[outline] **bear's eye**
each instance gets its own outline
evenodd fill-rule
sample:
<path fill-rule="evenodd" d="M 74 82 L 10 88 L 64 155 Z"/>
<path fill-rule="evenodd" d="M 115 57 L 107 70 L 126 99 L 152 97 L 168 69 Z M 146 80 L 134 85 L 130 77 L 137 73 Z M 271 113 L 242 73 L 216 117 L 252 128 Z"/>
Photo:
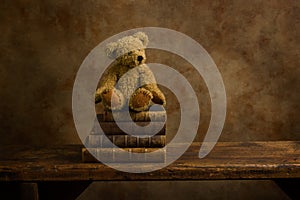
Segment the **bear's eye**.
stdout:
<path fill-rule="evenodd" d="M 132 51 L 131 51 L 127 53 L 129 54 L 127 55 L 132 55 Z"/>

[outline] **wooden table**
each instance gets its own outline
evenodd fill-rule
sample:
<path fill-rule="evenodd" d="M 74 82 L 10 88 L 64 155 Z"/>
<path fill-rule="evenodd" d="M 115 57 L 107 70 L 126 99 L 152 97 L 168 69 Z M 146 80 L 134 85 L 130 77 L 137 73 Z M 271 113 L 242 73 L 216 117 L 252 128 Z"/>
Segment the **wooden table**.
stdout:
<path fill-rule="evenodd" d="M 187 152 L 177 161 L 165 168 L 157 171 L 147 173 L 137 174 L 121 172 L 110 168 L 100 163 L 81 163 L 81 146 L 77 145 L 46 147 L 16 146 L 4 146 L 0 147 L 0 181 L 66 181 L 129 180 L 190 180 L 213 179 L 252 179 L 293 178 L 300 178 L 300 142 L 292 141 L 277 141 L 275 142 L 219 142 L 208 156 L 203 159 L 198 159 L 198 153 L 201 143 L 193 143 Z"/>
<path fill-rule="evenodd" d="M 226 179 L 257 179 L 300 178 L 300 142 L 296 141 L 270 141 L 266 142 L 219 142 L 208 156 L 202 159 L 197 158 L 201 143 L 193 143 L 186 153 L 180 159 L 168 166 L 160 170 L 152 172 L 138 174 L 121 172 L 106 166 L 100 163 L 81 163 L 81 150 L 82 146 L 78 145 L 57 146 L 45 147 L 19 146 L 4 146 L 0 147 L 0 181 L 5 182 L 29 182 L 31 183 L 49 181 L 99 181 L 107 180 L 111 181 L 146 180 L 191 180 Z"/>

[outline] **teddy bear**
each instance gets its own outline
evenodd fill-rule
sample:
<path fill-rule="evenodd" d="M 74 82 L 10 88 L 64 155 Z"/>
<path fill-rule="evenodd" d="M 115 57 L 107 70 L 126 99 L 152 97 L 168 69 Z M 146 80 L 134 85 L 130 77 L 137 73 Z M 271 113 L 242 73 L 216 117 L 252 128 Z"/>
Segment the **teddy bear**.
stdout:
<path fill-rule="evenodd" d="M 155 104 L 166 105 L 166 100 L 164 95 L 158 87 L 155 80 L 153 73 L 145 63 L 146 60 L 145 49 L 148 43 L 148 36 L 143 32 L 138 32 L 132 35 L 126 36 L 114 42 L 108 43 L 105 50 L 108 57 L 115 60 L 108 70 L 106 70 L 100 80 L 99 86 L 96 91 L 95 98 L 95 103 L 102 102 L 106 110 L 116 110 L 129 109 L 132 111 L 139 112 L 148 110 L 151 105 Z"/>

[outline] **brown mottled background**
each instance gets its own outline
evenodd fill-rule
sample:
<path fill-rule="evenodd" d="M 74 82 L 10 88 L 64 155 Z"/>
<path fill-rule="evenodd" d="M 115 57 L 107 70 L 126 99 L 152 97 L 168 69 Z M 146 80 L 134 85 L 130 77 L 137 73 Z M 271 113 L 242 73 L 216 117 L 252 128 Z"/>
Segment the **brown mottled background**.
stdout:
<path fill-rule="evenodd" d="M 0 4 L 0 30 L 1 35 L 0 52 L 0 93 L 1 97 L 0 106 L 0 132 L 1 136 L 0 145 L 15 144 L 49 145 L 54 144 L 79 144 L 80 140 L 76 133 L 72 116 L 71 103 L 72 89 L 77 70 L 90 51 L 103 40 L 119 32 L 138 27 L 155 26 L 169 28 L 186 34 L 200 43 L 208 52 L 214 60 L 222 74 L 227 93 L 228 102 L 227 117 L 224 129 L 220 139 L 224 141 L 277 140 L 300 140 L 300 116 L 299 111 L 300 93 L 300 2 L 290 0 L 252 1 L 234 0 L 228 1 L 175 1 L 147 0 L 143 1 L 131 0 L 124 1 L 94 0 L 81 1 L 77 0 L 47 0 L 43 1 L 25 0 L 2 0 Z M 205 85 L 200 76 L 196 76 L 185 61 L 166 52 L 148 51 L 148 60 L 164 63 L 180 70 L 192 84 L 199 98 L 202 117 L 197 140 L 201 141 L 209 123 L 210 111 L 210 104 Z M 178 117 L 176 113 L 178 108 L 171 94 L 165 90 L 169 99 L 167 108 L 175 122 Z M 170 119 L 168 127 L 171 131 L 177 129 Z"/>

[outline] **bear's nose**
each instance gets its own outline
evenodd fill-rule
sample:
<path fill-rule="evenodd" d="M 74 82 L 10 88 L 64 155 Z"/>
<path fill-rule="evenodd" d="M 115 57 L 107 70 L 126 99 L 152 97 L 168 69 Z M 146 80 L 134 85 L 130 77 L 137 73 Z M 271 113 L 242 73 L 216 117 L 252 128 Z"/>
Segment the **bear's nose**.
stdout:
<path fill-rule="evenodd" d="M 138 56 L 137 59 L 139 62 L 143 60 L 143 56 Z"/>

